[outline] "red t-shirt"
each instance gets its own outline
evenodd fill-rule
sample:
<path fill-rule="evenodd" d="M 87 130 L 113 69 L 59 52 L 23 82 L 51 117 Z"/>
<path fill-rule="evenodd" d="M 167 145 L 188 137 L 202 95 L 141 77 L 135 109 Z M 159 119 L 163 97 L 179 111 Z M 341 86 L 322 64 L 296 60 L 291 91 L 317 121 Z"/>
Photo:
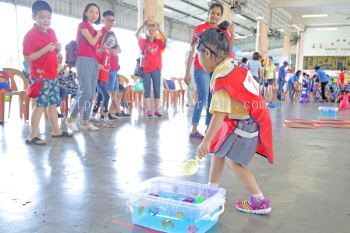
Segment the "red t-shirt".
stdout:
<path fill-rule="evenodd" d="M 97 57 L 96 50 L 98 43 L 97 43 L 93 46 L 88 43 L 88 42 L 83 36 L 81 32 L 82 29 L 87 29 L 90 33 L 92 37 L 95 37 L 97 33 L 96 32 L 90 23 L 86 21 L 84 21 L 79 24 L 78 28 L 76 41 L 77 45 L 76 55 L 78 56 L 82 56 L 94 58 L 96 59 Z"/>
<path fill-rule="evenodd" d="M 145 50 L 146 55 L 144 59 L 144 67 L 143 71 L 146 73 L 149 73 L 162 68 L 162 58 L 161 54 L 164 49 L 165 49 L 166 45 L 163 41 L 162 39 L 156 39 L 152 41 L 147 40 L 147 44 L 145 39 L 140 39 L 139 42 L 139 46 L 141 50 L 142 53 L 144 49 L 145 44 L 146 46 L 146 52 Z"/>
<path fill-rule="evenodd" d="M 50 43 L 58 43 L 54 30 L 50 28 L 45 32 L 41 31 L 35 24 L 32 29 L 25 35 L 23 42 L 23 56 L 29 56 L 33 53 L 38 51 L 46 46 Z M 54 79 L 58 78 L 58 67 L 57 52 L 56 50 L 48 52 L 43 55 L 37 59 L 29 63 L 30 69 L 30 77 L 32 78 L 41 77 L 47 79 Z"/>
<path fill-rule="evenodd" d="M 205 22 L 205 23 L 200 24 L 194 28 L 194 30 L 192 36 L 192 42 L 197 42 L 198 38 L 197 39 L 196 35 L 198 36 L 202 34 L 202 33 L 208 29 L 212 28 L 211 27 L 209 22 Z M 204 70 L 202 66 L 200 65 L 197 52 L 195 52 L 194 65 L 195 69 L 199 69 Z M 231 36 L 227 29 L 226 32 L 226 33 L 228 40 L 229 42 L 230 40 Z M 235 57 L 233 53 L 231 51 L 230 53 L 230 57 L 233 58 Z"/>
<path fill-rule="evenodd" d="M 118 55 L 112 55 L 111 59 L 110 70 L 117 71 L 118 71 L 120 67 L 119 64 L 119 60 Z M 106 35 L 108 31 L 104 26 L 101 30 L 102 35 L 99 40 L 98 44 L 102 45 L 102 42 L 105 35 Z"/>
<path fill-rule="evenodd" d="M 119 59 L 118 54 L 114 55 L 112 53 L 111 61 L 111 65 L 110 70 L 114 71 L 118 71 L 120 68 L 119 63 Z"/>
<path fill-rule="evenodd" d="M 341 72 L 338 77 L 339 81 L 338 82 L 340 85 L 344 85 L 345 83 L 344 84 L 345 80 L 345 76 L 344 72 Z"/>
<path fill-rule="evenodd" d="M 98 79 L 102 81 L 103 82 L 107 82 L 109 78 L 109 71 L 111 68 L 111 59 L 112 55 L 110 51 L 109 50 L 105 50 L 107 51 L 101 53 L 97 53 L 97 58 L 98 64 L 103 66 L 103 69 L 99 69 Z M 102 47 L 102 45 L 100 45 L 96 48 L 98 49 Z"/>
<path fill-rule="evenodd" d="M 105 35 L 106 35 L 108 31 L 104 26 L 101 30 L 101 34 L 102 34 L 97 43 L 100 45 L 102 45 L 102 41 L 103 41 Z"/>

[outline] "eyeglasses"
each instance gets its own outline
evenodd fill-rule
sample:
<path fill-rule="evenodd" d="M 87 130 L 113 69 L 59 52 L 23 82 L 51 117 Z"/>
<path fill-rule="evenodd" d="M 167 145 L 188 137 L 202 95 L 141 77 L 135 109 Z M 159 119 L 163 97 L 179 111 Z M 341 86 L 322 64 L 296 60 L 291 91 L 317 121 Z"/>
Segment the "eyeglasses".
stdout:
<path fill-rule="evenodd" d="M 104 19 L 108 22 L 114 23 L 115 21 L 115 19 Z"/>

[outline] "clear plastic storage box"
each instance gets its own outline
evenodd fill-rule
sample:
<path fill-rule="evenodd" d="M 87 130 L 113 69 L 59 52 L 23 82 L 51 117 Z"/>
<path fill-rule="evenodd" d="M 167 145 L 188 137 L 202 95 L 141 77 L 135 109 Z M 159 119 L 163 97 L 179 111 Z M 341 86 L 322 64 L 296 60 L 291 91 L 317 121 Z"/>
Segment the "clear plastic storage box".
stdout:
<path fill-rule="evenodd" d="M 338 108 L 336 107 L 320 106 L 318 108 L 319 112 L 322 117 L 336 117 L 338 110 Z"/>
<path fill-rule="evenodd" d="M 207 184 L 201 184 L 168 178 L 160 177 L 155 177 L 129 188 L 127 193 L 129 198 L 129 207 L 132 213 L 132 223 L 138 225 L 160 231 L 164 232 L 179 233 L 202 233 L 206 232 L 217 223 L 220 215 L 224 212 L 225 197 L 226 191 L 221 188 L 208 186 Z"/>

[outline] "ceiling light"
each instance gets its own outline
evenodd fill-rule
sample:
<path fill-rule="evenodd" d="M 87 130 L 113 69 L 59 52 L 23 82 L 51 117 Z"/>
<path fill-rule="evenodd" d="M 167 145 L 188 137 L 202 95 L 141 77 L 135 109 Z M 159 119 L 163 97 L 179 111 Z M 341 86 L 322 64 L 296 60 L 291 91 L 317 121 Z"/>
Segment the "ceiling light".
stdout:
<path fill-rule="evenodd" d="M 236 14 L 237 17 L 244 20 L 247 20 L 245 17 L 239 14 Z"/>
<path fill-rule="evenodd" d="M 256 18 L 257 20 L 261 20 L 265 18 L 261 16 L 257 16 Z"/>
<path fill-rule="evenodd" d="M 315 30 L 320 31 L 335 31 L 339 29 L 335 27 L 320 27 L 322 28 L 318 28 Z"/>
<path fill-rule="evenodd" d="M 311 14 L 309 15 L 302 15 L 302 18 L 306 18 L 321 17 L 328 17 L 328 14 Z"/>
<path fill-rule="evenodd" d="M 169 13 L 170 13 L 174 12 L 172 10 L 168 8 L 164 8 L 164 12 L 165 11 Z"/>

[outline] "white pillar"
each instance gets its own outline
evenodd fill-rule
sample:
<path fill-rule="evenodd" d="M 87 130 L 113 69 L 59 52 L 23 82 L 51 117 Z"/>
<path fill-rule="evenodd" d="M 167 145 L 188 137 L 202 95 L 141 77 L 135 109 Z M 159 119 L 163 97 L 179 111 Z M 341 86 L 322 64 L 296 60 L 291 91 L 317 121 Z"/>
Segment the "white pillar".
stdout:
<path fill-rule="evenodd" d="M 297 68 L 298 70 L 302 70 L 303 68 L 303 62 L 304 44 L 305 32 L 299 32 L 299 40 L 297 44 Z"/>

